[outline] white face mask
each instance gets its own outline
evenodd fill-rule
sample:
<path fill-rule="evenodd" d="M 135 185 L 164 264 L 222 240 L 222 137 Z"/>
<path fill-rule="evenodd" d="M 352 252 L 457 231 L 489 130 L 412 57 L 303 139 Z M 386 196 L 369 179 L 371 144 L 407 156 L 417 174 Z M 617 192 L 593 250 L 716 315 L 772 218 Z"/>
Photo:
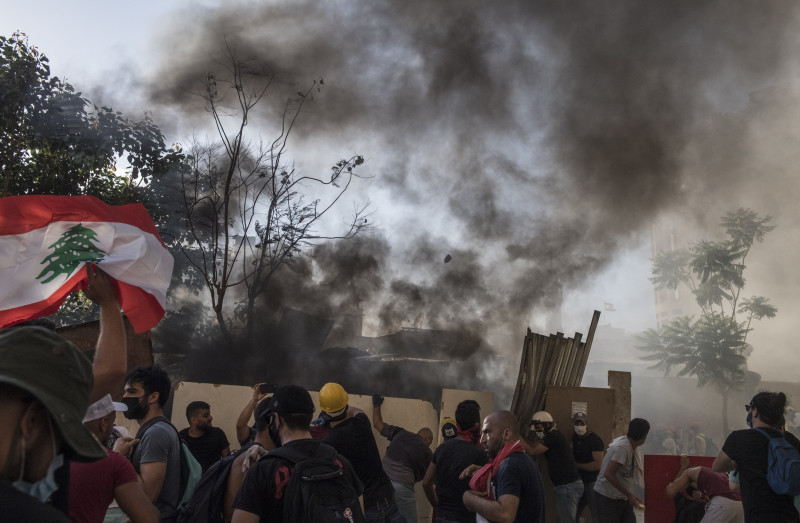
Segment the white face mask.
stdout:
<path fill-rule="evenodd" d="M 587 427 L 584 425 L 583 426 L 575 425 L 574 427 L 574 431 L 577 435 L 581 436 L 585 435 L 587 431 Z"/>
<path fill-rule="evenodd" d="M 12 485 L 16 489 L 37 499 L 43 503 L 47 502 L 51 496 L 59 487 L 55 479 L 55 471 L 62 467 L 64 463 L 64 458 L 63 454 L 56 454 L 55 436 L 53 431 L 52 422 L 48 416 L 48 423 L 50 427 L 50 432 L 54 458 L 51 462 L 45 475 L 43 478 L 33 483 L 28 482 L 23 479 L 25 470 L 26 458 L 26 444 L 24 439 L 21 440 L 22 454 L 19 477 Z"/>

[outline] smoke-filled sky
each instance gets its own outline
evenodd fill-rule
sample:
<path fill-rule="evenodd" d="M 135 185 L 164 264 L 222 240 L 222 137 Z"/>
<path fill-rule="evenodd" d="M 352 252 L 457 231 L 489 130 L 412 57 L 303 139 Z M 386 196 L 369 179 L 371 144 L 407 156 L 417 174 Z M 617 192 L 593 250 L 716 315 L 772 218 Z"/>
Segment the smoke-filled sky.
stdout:
<path fill-rule="evenodd" d="M 629 0 L 611 2 L 329 1 L 282 0 L 263 2 L 140 2 L 128 5 L 104 2 L 30 2 L 0 6 L 0 30 L 6 35 L 19 28 L 51 59 L 52 69 L 96 101 L 134 115 L 149 109 L 170 140 L 182 142 L 209 122 L 193 94 L 210 71 L 218 75 L 226 44 L 238 55 L 274 73 L 274 83 L 253 124 L 268 138 L 277 121 L 278 101 L 324 77 L 324 85 L 302 116 L 289 152 L 300 172 L 324 171 L 338 158 L 358 153 L 366 158 L 362 179 L 350 194 L 352 201 L 371 200 L 376 232 L 364 242 L 322 247 L 316 255 L 316 280 L 334 287 L 355 274 L 369 334 L 380 334 L 425 315 L 423 327 L 445 328 L 477 324 L 497 351 L 517 351 L 528 325 L 541 332 L 558 287 L 563 287 L 563 328 L 585 333 L 593 310 L 612 302 L 617 312 L 604 313 L 601 322 L 636 331 L 656 326 L 652 289 L 649 283 L 650 227 L 657 222 L 678 224 L 695 237 L 715 238 L 719 216 L 743 206 L 775 217 L 776 230 L 751 254 L 745 294 L 766 294 L 779 309 L 778 318 L 756 325 L 750 368 L 773 380 L 796 380 L 794 318 L 798 313 L 797 241 L 800 224 L 798 205 L 798 99 L 794 93 L 800 57 L 800 4 L 787 0 L 766 3 L 682 0 L 658 3 Z M 750 98 L 753 92 L 761 101 L 755 110 Z"/>

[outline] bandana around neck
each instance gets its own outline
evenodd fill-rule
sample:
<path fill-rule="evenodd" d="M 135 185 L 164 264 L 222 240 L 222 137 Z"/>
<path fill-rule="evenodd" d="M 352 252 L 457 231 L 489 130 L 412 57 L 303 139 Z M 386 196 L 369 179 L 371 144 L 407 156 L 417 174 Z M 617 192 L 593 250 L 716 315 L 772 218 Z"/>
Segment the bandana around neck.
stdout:
<path fill-rule="evenodd" d="M 507 443 L 500 451 L 491 463 L 486 465 L 474 473 L 469 483 L 470 488 L 478 492 L 487 492 L 489 500 L 494 500 L 494 496 L 490 486 L 492 478 L 495 477 L 503 460 L 515 453 L 524 452 L 524 448 L 519 440 Z"/>

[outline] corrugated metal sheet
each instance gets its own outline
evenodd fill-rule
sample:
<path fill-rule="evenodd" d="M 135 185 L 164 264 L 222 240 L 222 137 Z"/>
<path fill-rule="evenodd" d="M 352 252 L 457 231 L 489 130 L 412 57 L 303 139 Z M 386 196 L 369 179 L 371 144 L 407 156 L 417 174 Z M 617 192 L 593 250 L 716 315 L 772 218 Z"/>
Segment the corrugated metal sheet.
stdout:
<path fill-rule="evenodd" d="M 527 434 L 529 421 L 534 413 L 545 408 L 545 392 L 548 385 L 579 387 L 587 362 L 594 334 L 599 321 L 600 311 L 594 311 L 586 341 L 582 342 L 582 334 L 576 332 L 573 338 L 565 338 L 561 332 L 547 336 L 535 333 L 528 329 L 524 342 L 517 384 L 513 398 L 511 410 L 520 420 L 522 434 Z"/>

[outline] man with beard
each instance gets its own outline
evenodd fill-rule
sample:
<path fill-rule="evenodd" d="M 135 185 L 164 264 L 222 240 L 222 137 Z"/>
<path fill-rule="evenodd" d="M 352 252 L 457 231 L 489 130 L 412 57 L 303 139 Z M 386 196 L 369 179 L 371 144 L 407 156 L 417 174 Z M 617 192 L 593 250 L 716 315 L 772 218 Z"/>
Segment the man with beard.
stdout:
<path fill-rule="evenodd" d="M 488 521 L 505 521 L 523 523 L 545 522 L 544 500 L 541 476 L 537 466 L 526 453 L 520 437 L 517 420 L 510 411 L 498 411 L 487 416 L 483 424 L 481 442 L 492 462 L 482 468 L 478 465 L 473 465 L 462 472 L 462 478 L 471 477 L 470 489 L 463 494 L 463 502 L 466 508 L 476 512 Z"/>
<path fill-rule="evenodd" d="M 313 440 L 309 431 L 314 405 L 309 393 L 300 386 L 288 385 L 277 389 L 271 398 L 262 401 L 269 402 L 259 417 L 266 421 L 270 439 L 279 451 L 302 455 L 306 459 L 314 458 L 324 451 L 331 454 L 342 471 L 346 483 L 352 487 L 352 492 L 357 498 L 357 503 L 351 507 L 351 518 L 363 522 L 363 501 L 361 484 L 348 460 L 326 444 Z M 234 503 L 233 523 L 248 523 L 284 521 L 284 510 L 296 501 L 285 496 L 294 469 L 301 460 L 291 460 L 278 456 L 263 458 L 252 466 L 247 473 Z"/>
<path fill-rule="evenodd" d="M 475 513 L 464 506 L 463 495 L 469 488 L 468 478 L 460 476 L 464 469 L 474 464 L 483 465 L 488 462 L 487 454 L 480 444 L 480 406 L 475 400 L 464 400 L 456 407 L 455 416 L 457 427 L 457 435 L 438 446 L 422 482 L 426 496 L 436 512 L 436 523 L 468 523 L 475 522 Z"/>
<path fill-rule="evenodd" d="M 180 500 L 181 446 L 177 431 L 163 414 L 163 408 L 169 397 L 171 390 L 171 384 L 167 373 L 157 365 L 137 368 L 127 375 L 122 402 L 129 408 L 124 414 L 126 418 L 136 420 L 140 427 L 135 439 L 127 438 L 119 438 L 115 444 L 115 450 L 124 455 L 129 455 L 148 499 L 155 504 L 161 515 L 161 522 L 172 522 L 176 520 L 178 504 Z"/>
<path fill-rule="evenodd" d="M 212 426 L 213 417 L 210 412 L 210 405 L 202 400 L 189 403 L 186 409 L 186 415 L 189 427 L 180 431 L 180 437 L 186 444 L 195 458 L 201 466 L 203 473 L 214 463 L 230 454 L 230 446 L 224 431 L 217 427 Z"/>
<path fill-rule="evenodd" d="M 67 516 L 52 506 L 45 504 L 60 487 L 56 477 L 62 471 L 65 460 L 88 462 L 100 459 L 106 456 L 103 448 L 82 423 L 93 382 L 91 363 L 76 347 L 52 331 L 41 327 L 17 327 L 0 332 L 0 417 L 3 421 L 0 426 L 0 522 L 67 522 Z"/>
<path fill-rule="evenodd" d="M 117 452 L 107 450 L 107 456 L 99 461 L 88 463 L 71 463 L 69 493 L 69 518 L 74 523 L 101 523 L 111 502 L 115 500 L 124 513 L 135 523 L 158 523 L 160 513 L 146 497 L 131 463 Z M 116 412 L 128 410 L 124 404 L 113 402 L 109 394 L 88 407 L 83 424 L 101 441 L 105 441 L 110 437 Z"/>

